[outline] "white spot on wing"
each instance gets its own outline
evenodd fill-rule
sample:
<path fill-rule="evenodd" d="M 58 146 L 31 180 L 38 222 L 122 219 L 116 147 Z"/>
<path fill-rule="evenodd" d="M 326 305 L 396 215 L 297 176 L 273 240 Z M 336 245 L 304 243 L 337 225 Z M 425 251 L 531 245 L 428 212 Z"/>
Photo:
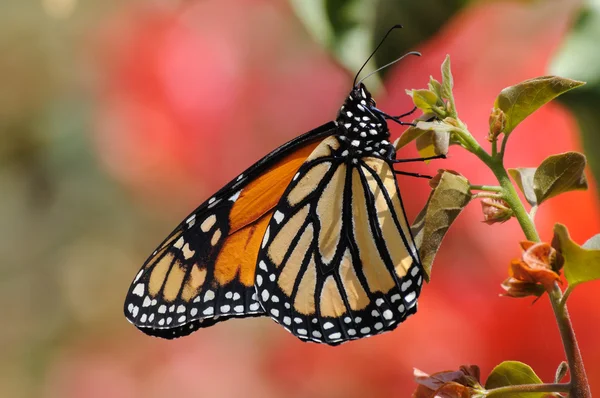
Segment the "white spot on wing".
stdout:
<path fill-rule="evenodd" d="M 268 290 L 264 289 L 261 295 L 261 297 L 263 301 L 267 301 L 268 300 L 270 295 L 268 291 Z"/>
<path fill-rule="evenodd" d="M 262 259 L 259 263 L 259 268 L 265 271 L 266 273 L 268 270 L 266 264 Z"/>
<path fill-rule="evenodd" d="M 239 191 L 233 195 L 229 198 L 230 201 L 235 202 L 239 197 L 241 193 L 241 191 Z"/>
<path fill-rule="evenodd" d="M 132 292 L 132 294 L 134 294 L 140 297 L 143 297 L 145 290 L 145 285 L 141 283 L 140 283 L 136 285 Z"/>
<path fill-rule="evenodd" d="M 204 297 L 204 301 L 207 302 L 213 300 L 215 297 L 215 293 L 213 292 L 215 291 L 209 290 L 205 293 Z"/>
<path fill-rule="evenodd" d="M 274 213 L 273 217 L 278 224 L 284 219 L 284 214 L 278 210 Z"/>
<path fill-rule="evenodd" d="M 262 244 L 262 248 L 264 248 L 266 245 L 269 239 L 270 230 L 270 226 L 268 226 L 266 232 L 265 230 L 265 234 L 263 238 Z"/>

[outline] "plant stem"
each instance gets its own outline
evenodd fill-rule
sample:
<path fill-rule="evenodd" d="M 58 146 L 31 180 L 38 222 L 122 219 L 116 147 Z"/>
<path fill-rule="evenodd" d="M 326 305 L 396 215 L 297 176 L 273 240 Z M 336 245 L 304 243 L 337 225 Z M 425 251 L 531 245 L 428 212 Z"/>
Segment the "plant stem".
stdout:
<path fill-rule="evenodd" d="M 501 157 L 492 157 L 486 152 L 466 129 L 460 129 L 455 131 L 462 138 L 466 145 L 468 150 L 474 154 L 490 168 L 498 180 L 502 189 L 502 197 L 508 204 L 513 211 L 527 239 L 531 241 L 539 242 L 539 236 L 517 193 L 514 186 L 511 181 L 505 168 Z"/>
<path fill-rule="evenodd" d="M 491 192 L 501 192 L 503 191 L 502 187 L 497 186 L 479 185 L 471 185 L 470 188 L 471 190 L 475 190 Z"/>
<path fill-rule="evenodd" d="M 550 299 L 557 321 L 569 367 L 571 382 L 571 387 L 569 393 L 571 398 L 591 398 L 591 394 L 581 355 L 566 305 L 562 300 L 562 293 L 557 283 L 555 282 L 553 290 L 549 293 Z"/>
<path fill-rule="evenodd" d="M 519 223 L 524 233 L 528 240 L 536 242 L 540 242 L 540 239 L 536 229 L 522 203 L 517 193 L 515 188 L 510 179 L 501 161 L 494 160 L 489 166 L 498 180 L 501 186 L 504 190 L 503 195 L 503 199 L 508 203 Z"/>
<path fill-rule="evenodd" d="M 505 397 L 509 394 L 543 392 L 570 392 L 570 385 L 567 383 L 556 383 L 554 384 L 542 384 L 520 385 L 506 386 L 488 390 L 487 394 L 485 396 L 486 398 L 501 397 Z"/>
<path fill-rule="evenodd" d="M 528 240 L 539 243 L 540 239 L 532 219 L 525 209 L 512 183 L 504 166 L 503 158 L 507 140 L 507 135 L 503 140 L 499 156 L 493 157 L 486 152 L 466 129 L 464 125 L 459 121 L 462 128 L 455 131 L 462 139 L 467 149 L 483 161 L 492 171 L 498 180 L 503 190 L 502 197 L 508 203 Z M 571 377 L 568 390 L 570 398 L 591 398 L 591 394 L 581 355 L 562 292 L 559 286 L 555 282 L 553 290 L 549 292 L 549 296 L 559 329 L 568 364 Z"/>

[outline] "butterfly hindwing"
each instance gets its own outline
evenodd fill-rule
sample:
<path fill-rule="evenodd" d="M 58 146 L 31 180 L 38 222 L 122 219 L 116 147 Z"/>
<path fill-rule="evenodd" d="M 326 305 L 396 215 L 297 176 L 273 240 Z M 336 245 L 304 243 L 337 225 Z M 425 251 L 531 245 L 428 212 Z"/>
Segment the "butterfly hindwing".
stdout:
<path fill-rule="evenodd" d="M 416 310 L 416 302 L 422 283 L 422 268 L 405 216 L 396 180 L 389 162 L 378 156 L 349 156 L 347 145 L 340 137 L 333 136 L 324 140 L 307 159 L 275 208 L 259 253 L 256 281 L 258 297 L 263 307 L 270 316 L 299 338 L 334 345 L 347 341 L 391 330 Z"/>
<path fill-rule="evenodd" d="M 303 135 L 275 150 L 236 178 L 203 204 L 181 223 L 150 257 L 136 276 L 127 294 L 124 311 L 128 320 L 147 334 L 168 338 L 184 336 L 198 329 L 232 317 L 260 316 L 265 313 L 257 299 L 254 285 L 257 254 L 275 206 L 294 175 L 322 138 L 332 133 L 335 126 L 331 123 Z"/>

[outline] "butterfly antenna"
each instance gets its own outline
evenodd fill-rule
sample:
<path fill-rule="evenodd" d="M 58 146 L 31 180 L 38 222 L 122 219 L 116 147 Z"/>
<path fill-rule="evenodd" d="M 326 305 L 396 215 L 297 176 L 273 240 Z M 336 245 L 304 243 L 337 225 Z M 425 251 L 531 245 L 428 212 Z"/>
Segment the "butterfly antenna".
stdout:
<path fill-rule="evenodd" d="M 371 72 L 360 80 L 358 83 L 359 84 L 366 79 L 376 73 L 398 62 L 406 57 L 410 55 L 419 56 L 420 58 L 421 54 L 421 53 L 414 51 L 407 53 L 395 60 Z"/>
<path fill-rule="evenodd" d="M 392 31 L 396 29 L 402 28 L 402 25 L 398 24 L 390 28 L 381 40 L 380 42 L 375 49 L 367 59 L 358 71 L 354 79 L 353 86 L 356 87 L 358 77 L 362 71 L 381 46 Z M 360 81 L 364 80 L 364 78 Z"/>

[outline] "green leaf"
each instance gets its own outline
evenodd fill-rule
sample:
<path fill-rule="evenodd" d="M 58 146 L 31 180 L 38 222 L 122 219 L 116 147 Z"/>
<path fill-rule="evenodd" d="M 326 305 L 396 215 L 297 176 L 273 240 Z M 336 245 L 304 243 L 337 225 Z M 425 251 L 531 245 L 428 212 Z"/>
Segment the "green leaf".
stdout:
<path fill-rule="evenodd" d="M 551 245 L 561 254 L 564 260 L 564 265 L 563 267 L 566 278 L 571 288 L 584 282 L 600 279 L 600 250 L 581 247 L 570 238 L 567 228 L 564 225 L 556 223 L 554 227 L 554 237 Z M 597 237 L 591 239 L 590 247 L 597 245 Z"/>
<path fill-rule="evenodd" d="M 432 91 L 428 90 L 407 90 L 407 94 L 412 97 L 414 105 L 424 113 L 428 113 L 432 112 L 433 107 L 438 103 L 438 98 L 436 94 Z"/>
<path fill-rule="evenodd" d="M 534 189 L 538 204 L 552 197 L 568 191 L 587 189 L 587 181 L 584 172 L 586 164 L 586 159 L 584 155 L 577 152 L 568 152 L 551 156 L 544 160 L 537 169 L 534 176 Z"/>
<path fill-rule="evenodd" d="M 397 151 L 416 139 L 423 134 L 427 133 L 427 130 L 422 130 L 415 127 L 411 127 L 404 131 L 401 136 L 393 143 Z"/>
<path fill-rule="evenodd" d="M 439 177 L 439 184 L 433 189 L 425 206 L 416 218 L 411 228 L 421 259 L 425 272 L 426 280 L 429 281 L 433 262 L 436 254 L 444 237 L 451 225 L 471 199 L 470 189 L 470 185 L 467 179 L 462 176 L 454 174 L 450 172 L 444 171 Z"/>
<path fill-rule="evenodd" d="M 442 72 L 442 84 L 441 93 L 442 98 L 449 100 L 453 99 L 453 91 L 454 84 L 453 77 L 451 71 L 451 66 L 450 57 L 451 56 L 447 55 L 443 63 L 441 68 Z"/>
<path fill-rule="evenodd" d="M 430 81 L 428 85 L 429 90 L 433 92 L 440 98 L 442 97 L 442 87 L 441 83 L 431 76 L 430 77 Z"/>
<path fill-rule="evenodd" d="M 501 387 L 532 384 L 541 384 L 542 380 L 538 377 L 530 366 L 518 361 L 505 361 L 494 368 L 488 377 L 485 387 L 488 390 Z M 501 395 L 497 394 L 493 396 L 500 398 L 500 397 L 513 398 L 541 398 L 546 397 L 548 393 L 516 393 L 512 392 Z"/>
<path fill-rule="evenodd" d="M 433 122 L 418 121 L 413 134 L 416 140 L 416 145 L 421 157 L 428 157 L 443 154 L 447 154 L 450 143 L 450 133 L 458 128 L 446 122 L 433 121 Z M 418 130 L 420 133 L 416 134 Z"/>
<path fill-rule="evenodd" d="M 508 87 L 502 90 L 495 102 L 494 107 L 502 110 L 506 115 L 506 124 L 504 133 L 508 135 L 513 131 L 515 127 L 531 114 L 549 101 L 570 90 L 586 83 L 570 79 L 554 76 L 545 76 L 527 80 L 514 86 Z"/>
<path fill-rule="evenodd" d="M 516 183 L 519 188 L 524 195 L 529 204 L 533 206 L 537 205 L 537 200 L 536 195 L 534 189 L 534 184 L 533 182 L 536 168 L 517 168 L 515 169 L 507 169 L 510 175 Z"/>
<path fill-rule="evenodd" d="M 450 124 L 438 121 L 428 122 L 422 121 L 418 121 L 416 127 L 422 130 L 424 130 L 449 133 L 458 129 L 457 127 Z"/>
<path fill-rule="evenodd" d="M 416 146 L 420 156 L 425 158 L 448 153 L 448 149 L 450 142 L 450 134 L 445 132 L 431 131 L 424 131 L 426 132 L 416 138 Z M 424 161 L 427 163 L 430 161 Z"/>

